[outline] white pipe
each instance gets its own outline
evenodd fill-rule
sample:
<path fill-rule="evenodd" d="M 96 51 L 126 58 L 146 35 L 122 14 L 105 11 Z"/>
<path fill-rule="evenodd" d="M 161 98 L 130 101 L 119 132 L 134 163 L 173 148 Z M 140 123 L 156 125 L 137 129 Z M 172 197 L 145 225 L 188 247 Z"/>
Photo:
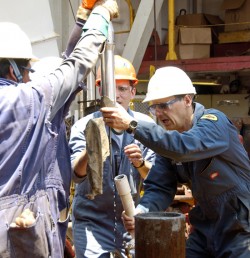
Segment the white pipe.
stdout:
<path fill-rule="evenodd" d="M 116 176 L 114 180 L 115 180 L 116 187 L 121 199 L 126 216 L 127 214 L 129 217 L 133 217 L 135 214 L 135 208 L 133 199 L 131 194 L 131 190 L 128 181 L 127 176 L 123 174 Z"/>

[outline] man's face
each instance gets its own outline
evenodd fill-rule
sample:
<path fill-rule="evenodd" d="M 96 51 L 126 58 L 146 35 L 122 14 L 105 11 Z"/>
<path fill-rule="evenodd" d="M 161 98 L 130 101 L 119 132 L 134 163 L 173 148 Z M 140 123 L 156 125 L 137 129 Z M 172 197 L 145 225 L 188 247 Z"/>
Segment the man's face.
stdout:
<path fill-rule="evenodd" d="M 183 97 L 171 97 L 159 100 L 152 101 L 151 105 L 150 106 L 155 115 L 162 126 L 167 130 L 176 130 L 180 132 L 182 132 L 189 129 L 190 123 L 190 108 L 189 108 L 191 103 L 187 102 L 187 95 Z"/>
<path fill-rule="evenodd" d="M 30 81 L 31 80 L 29 75 L 30 73 L 30 72 L 28 69 L 32 68 L 31 67 L 30 64 L 26 67 L 29 68 L 27 69 L 23 69 L 23 75 L 22 73 L 23 79 L 23 83 L 26 83 Z"/>
<path fill-rule="evenodd" d="M 23 83 L 27 83 L 27 82 L 31 81 L 30 76 L 30 72 L 34 72 L 34 71 L 31 67 L 30 61 L 27 65 L 28 66 L 21 66 L 20 69 L 21 74 L 22 72 L 23 81 L 22 79 Z"/>
<path fill-rule="evenodd" d="M 133 99 L 136 93 L 136 88 L 131 86 L 130 85 L 130 81 L 128 80 L 116 80 L 116 101 L 120 104 L 127 110 L 129 106 L 130 101 Z"/>

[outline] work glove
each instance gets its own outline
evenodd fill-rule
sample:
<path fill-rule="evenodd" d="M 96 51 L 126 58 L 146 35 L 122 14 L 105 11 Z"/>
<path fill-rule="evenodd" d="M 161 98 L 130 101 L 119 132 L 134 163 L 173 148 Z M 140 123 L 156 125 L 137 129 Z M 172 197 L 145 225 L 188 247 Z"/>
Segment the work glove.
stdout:
<path fill-rule="evenodd" d="M 104 8 L 109 12 L 110 16 L 110 20 L 114 19 L 112 18 L 117 18 L 119 15 L 119 11 L 118 6 L 116 0 L 97 0 L 94 6 L 93 10 L 96 11 L 98 10 L 99 13 L 103 14 L 100 8 L 100 7 Z M 105 13 L 104 16 L 105 18 Z"/>
<path fill-rule="evenodd" d="M 76 17 L 78 18 L 86 21 L 88 18 L 97 0 L 82 0 L 82 2 L 77 11 Z"/>
<path fill-rule="evenodd" d="M 81 6 L 84 8 L 92 10 L 97 0 L 82 0 L 82 2 Z"/>

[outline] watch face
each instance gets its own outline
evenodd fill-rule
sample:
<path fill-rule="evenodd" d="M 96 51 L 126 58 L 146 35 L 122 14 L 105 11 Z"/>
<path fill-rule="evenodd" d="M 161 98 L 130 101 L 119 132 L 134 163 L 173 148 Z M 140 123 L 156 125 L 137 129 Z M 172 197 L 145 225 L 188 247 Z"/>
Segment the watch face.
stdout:
<path fill-rule="evenodd" d="M 137 127 L 138 123 L 137 121 L 133 120 L 130 122 L 130 127 L 134 129 Z"/>
<path fill-rule="evenodd" d="M 132 120 L 129 125 L 129 128 L 125 131 L 131 134 L 132 132 L 133 134 L 133 131 L 137 128 L 138 122 L 134 120 Z"/>

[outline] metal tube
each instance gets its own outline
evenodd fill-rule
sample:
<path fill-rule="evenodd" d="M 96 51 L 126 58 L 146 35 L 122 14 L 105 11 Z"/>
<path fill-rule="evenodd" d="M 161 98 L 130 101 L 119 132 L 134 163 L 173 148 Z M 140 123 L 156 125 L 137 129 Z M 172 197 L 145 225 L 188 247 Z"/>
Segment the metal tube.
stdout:
<path fill-rule="evenodd" d="M 108 33 L 108 37 L 104 54 L 105 55 L 104 59 L 105 65 L 104 63 L 105 69 L 104 68 L 105 78 L 105 86 L 104 84 L 105 92 L 105 96 L 109 97 L 111 101 L 115 104 L 116 102 L 116 95 L 115 76 L 115 64 L 114 51 L 115 47 L 114 34 L 114 30 L 112 22 L 110 22 L 109 25 Z"/>
<path fill-rule="evenodd" d="M 135 258 L 176 258 L 185 258 L 185 218 L 184 214 L 172 212 L 148 212 L 150 213 L 139 214 L 135 216 Z"/>
<path fill-rule="evenodd" d="M 111 21 L 109 24 L 108 32 L 108 36 L 105 49 L 104 52 L 101 57 L 101 78 L 102 96 L 102 100 L 101 102 L 105 101 L 106 96 L 112 102 L 113 106 L 115 105 L 116 101 L 116 93 L 115 76 L 114 71 L 115 67 L 114 60 L 114 50 L 115 46 L 114 39 L 114 31 L 113 26 Z M 109 136 L 108 134 L 109 140 L 110 154 L 111 160 L 110 158 L 111 165 L 112 167 L 112 155 L 113 157 L 111 134 L 111 128 L 109 128 Z"/>
<path fill-rule="evenodd" d="M 96 89 L 95 82 L 95 76 L 93 72 L 93 70 L 92 70 L 87 77 L 87 100 L 96 100 L 95 97 L 96 97 L 95 94 Z"/>

